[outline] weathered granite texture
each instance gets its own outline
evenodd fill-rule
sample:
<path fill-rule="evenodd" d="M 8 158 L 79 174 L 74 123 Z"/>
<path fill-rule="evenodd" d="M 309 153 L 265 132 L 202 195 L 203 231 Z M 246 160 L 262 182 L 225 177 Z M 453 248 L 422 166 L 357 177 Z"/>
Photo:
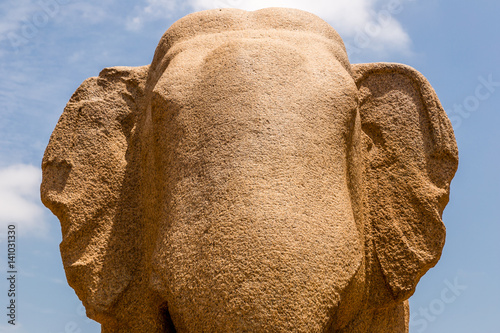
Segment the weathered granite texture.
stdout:
<path fill-rule="evenodd" d="M 440 217 L 448 200 L 450 182 L 457 167 L 458 155 L 452 127 L 432 87 L 418 71 L 401 64 L 381 63 L 350 65 L 341 37 L 320 18 L 302 11 L 276 8 L 250 12 L 239 10 L 214 10 L 191 14 L 175 23 L 162 37 L 150 66 L 108 68 L 81 84 L 68 103 L 51 138 L 43 160 L 42 200 L 61 221 L 63 239 L 61 251 L 68 281 L 83 302 L 89 317 L 101 322 L 103 332 L 408 332 L 408 301 L 421 277 L 438 262 L 445 239 L 445 228 Z"/>

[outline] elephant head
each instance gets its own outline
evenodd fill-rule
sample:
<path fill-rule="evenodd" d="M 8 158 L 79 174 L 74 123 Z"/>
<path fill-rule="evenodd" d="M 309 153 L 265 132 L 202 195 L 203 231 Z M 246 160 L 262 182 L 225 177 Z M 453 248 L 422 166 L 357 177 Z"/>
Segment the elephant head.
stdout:
<path fill-rule="evenodd" d="M 43 202 L 61 221 L 63 239 L 61 251 L 68 281 L 84 304 L 90 317 L 102 323 L 103 332 L 406 332 L 408 324 L 408 300 L 423 274 L 438 262 L 446 234 L 441 216 L 448 199 L 450 182 L 457 168 L 458 155 L 452 127 L 432 87 L 420 73 L 406 65 L 383 63 L 350 65 L 341 37 L 328 24 L 312 14 L 296 10 L 272 8 L 253 12 L 238 10 L 212 10 L 189 15 L 171 26 L 161 39 L 150 66 L 109 68 L 84 82 L 72 96 L 51 138 L 42 163 L 43 181 L 41 188 Z"/>

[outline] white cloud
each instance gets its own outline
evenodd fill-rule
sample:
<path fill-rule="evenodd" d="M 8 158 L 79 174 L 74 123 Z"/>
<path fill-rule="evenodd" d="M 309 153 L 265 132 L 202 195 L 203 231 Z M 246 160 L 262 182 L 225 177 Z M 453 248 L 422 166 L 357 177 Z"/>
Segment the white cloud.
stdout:
<path fill-rule="evenodd" d="M 30 165 L 19 164 L 0 169 L 0 234 L 5 234 L 9 224 L 16 224 L 19 232 L 24 235 L 30 234 L 37 236 L 45 236 L 48 230 L 48 224 L 43 220 L 44 210 L 40 201 L 40 197 L 41 169 Z"/>
<path fill-rule="evenodd" d="M 338 1 L 310 0 L 254 0 L 250 1 L 242 0 L 189 0 L 189 2 L 195 10 L 201 10 L 224 7 L 229 7 L 242 9 L 251 11 L 269 7 L 284 7 L 300 9 L 313 13 L 332 23 L 337 26 L 336 28 L 345 32 L 353 32 L 356 28 L 370 21 L 370 16 L 369 11 L 372 10 L 374 0 L 346 0 Z"/>
<path fill-rule="evenodd" d="M 402 11 L 410 0 L 388 0 L 377 7 L 377 0 L 339 0 L 335 1 L 313 0 L 188 0 L 188 2 L 195 11 L 225 7 L 237 8 L 247 10 L 256 10 L 268 7 L 284 7 L 301 9 L 316 14 L 335 28 L 343 38 L 350 54 L 358 54 L 371 53 L 384 54 L 394 51 L 402 53 L 409 53 L 411 40 L 400 24 L 396 19 L 397 15 Z"/>

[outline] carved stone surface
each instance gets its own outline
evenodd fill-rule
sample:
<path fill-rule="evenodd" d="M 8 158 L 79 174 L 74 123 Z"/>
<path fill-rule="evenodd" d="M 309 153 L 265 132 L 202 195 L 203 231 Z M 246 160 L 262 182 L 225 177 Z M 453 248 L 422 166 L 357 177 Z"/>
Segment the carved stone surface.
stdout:
<path fill-rule="evenodd" d="M 68 280 L 87 309 L 88 316 L 102 323 L 102 332 L 408 332 L 408 301 L 421 277 L 438 262 L 446 235 L 441 216 L 448 199 L 450 182 L 457 168 L 458 155 L 452 127 L 432 87 L 420 73 L 406 65 L 383 63 L 350 65 L 341 37 L 328 24 L 312 14 L 297 10 L 273 8 L 252 12 L 232 9 L 207 11 L 189 15 L 173 24 L 161 39 L 150 66 L 108 68 L 83 83 L 72 96 L 53 133 L 43 159 L 42 200 L 60 220 L 62 228 L 61 252 Z"/>

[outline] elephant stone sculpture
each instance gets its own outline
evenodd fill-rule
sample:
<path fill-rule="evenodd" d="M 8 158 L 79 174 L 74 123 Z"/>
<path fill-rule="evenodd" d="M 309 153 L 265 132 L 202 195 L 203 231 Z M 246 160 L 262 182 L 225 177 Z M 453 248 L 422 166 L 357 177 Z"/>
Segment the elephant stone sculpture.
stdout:
<path fill-rule="evenodd" d="M 438 262 L 446 236 L 441 217 L 449 197 L 449 187 L 459 159 L 452 127 L 432 87 L 420 73 L 406 65 L 385 63 L 350 65 L 342 40 L 332 27 L 314 15 L 298 10 L 274 8 L 250 12 L 233 9 L 214 10 L 191 14 L 173 24 L 161 38 L 150 66 L 105 68 L 98 76 L 86 80 L 73 94 L 53 133 L 43 159 L 42 200 L 61 221 L 63 239 L 60 247 L 67 278 L 86 308 L 89 317 L 101 323 L 104 332 L 408 332 L 408 301 L 421 277 Z"/>

